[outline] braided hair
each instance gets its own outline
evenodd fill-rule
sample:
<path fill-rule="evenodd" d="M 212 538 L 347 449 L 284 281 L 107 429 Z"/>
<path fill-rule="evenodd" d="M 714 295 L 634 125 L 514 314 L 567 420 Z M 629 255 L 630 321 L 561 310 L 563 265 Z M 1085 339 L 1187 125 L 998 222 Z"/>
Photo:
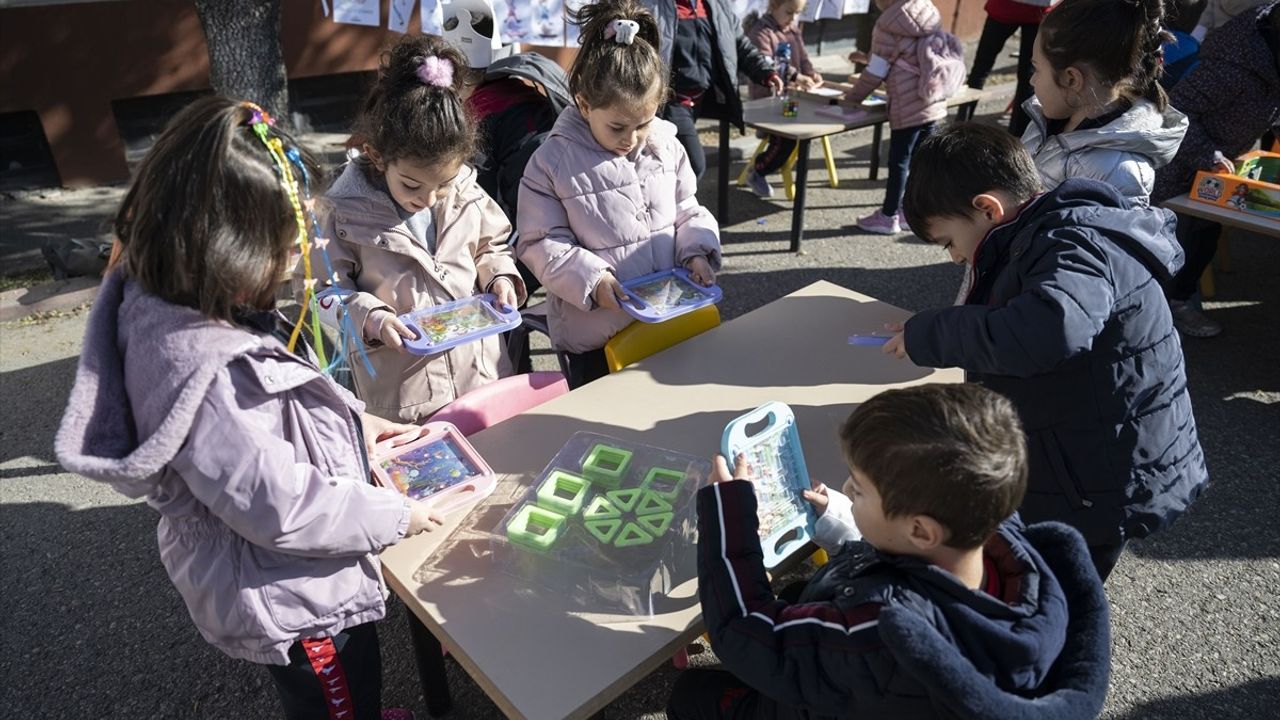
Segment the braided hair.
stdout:
<path fill-rule="evenodd" d="M 620 103 L 639 105 L 655 100 L 660 103 L 667 99 L 669 73 L 659 53 L 659 29 L 653 16 L 638 0 L 601 0 L 580 7 L 571 19 L 580 27 L 581 48 L 569 72 L 569 90 L 576 100 L 579 96 L 591 107 L 611 107 Z M 634 21 L 640 28 L 629 44 L 619 42 L 608 32 L 614 20 Z"/>
<path fill-rule="evenodd" d="M 1100 83 L 1128 95 L 1148 99 L 1162 112 L 1167 106 L 1167 96 L 1159 82 L 1163 72 L 1163 43 L 1174 39 L 1164 28 L 1165 13 L 1163 0 L 1064 0 L 1044 17 L 1038 36 L 1042 51 L 1054 71 L 1061 72 L 1072 66 L 1088 68 Z"/>

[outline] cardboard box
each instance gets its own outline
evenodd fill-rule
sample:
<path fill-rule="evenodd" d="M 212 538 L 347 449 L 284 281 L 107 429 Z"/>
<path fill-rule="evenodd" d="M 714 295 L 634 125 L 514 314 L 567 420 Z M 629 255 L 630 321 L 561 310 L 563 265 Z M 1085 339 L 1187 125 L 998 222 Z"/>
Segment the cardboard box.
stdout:
<path fill-rule="evenodd" d="M 1236 163 L 1237 172 L 1233 174 L 1202 171 L 1197 173 L 1190 196 L 1194 200 L 1233 210 L 1280 220 L 1280 153 L 1255 151 L 1242 156 Z"/>

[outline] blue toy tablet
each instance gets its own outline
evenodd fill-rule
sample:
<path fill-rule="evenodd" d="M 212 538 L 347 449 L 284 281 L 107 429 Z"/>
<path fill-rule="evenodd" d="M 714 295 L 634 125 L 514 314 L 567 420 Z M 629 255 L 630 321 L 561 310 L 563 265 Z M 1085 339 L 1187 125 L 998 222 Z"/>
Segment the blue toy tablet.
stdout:
<path fill-rule="evenodd" d="M 520 325 L 521 316 L 517 308 L 505 308 L 501 311 L 495 308 L 496 297 L 492 294 L 483 294 L 400 315 L 400 320 L 418 337 L 403 342 L 409 352 L 420 355 L 436 354 L 460 345 L 478 340 L 497 333 L 505 332 Z"/>
<path fill-rule="evenodd" d="M 621 302 L 622 308 L 638 320 L 648 323 L 658 323 L 719 302 L 722 297 L 722 290 L 717 286 L 704 287 L 695 282 L 684 268 L 677 268 L 636 278 L 622 283 L 629 297 Z"/>
<path fill-rule="evenodd" d="M 729 423 L 722 437 L 722 452 L 732 467 L 738 455 L 745 455 L 753 473 L 752 478 L 758 502 L 759 529 L 765 566 L 771 569 L 812 539 L 815 531 L 816 513 L 801 494 L 811 486 L 793 411 L 781 402 L 769 402 Z"/>

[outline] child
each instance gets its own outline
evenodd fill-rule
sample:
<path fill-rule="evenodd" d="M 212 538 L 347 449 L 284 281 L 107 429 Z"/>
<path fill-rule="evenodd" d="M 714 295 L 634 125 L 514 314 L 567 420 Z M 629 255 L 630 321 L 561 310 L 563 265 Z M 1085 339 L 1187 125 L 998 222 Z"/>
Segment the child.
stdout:
<path fill-rule="evenodd" d="M 787 43 L 791 50 L 791 66 L 784 81 L 803 91 L 821 86 L 823 79 L 814 69 L 804 46 L 802 33 L 794 21 L 805 5 L 805 0 L 769 0 L 767 13 L 756 20 L 748 32 L 748 38 L 765 57 L 775 57 L 779 45 Z M 769 144 L 755 159 L 754 165 L 747 178 L 748 185 L 757 196 L 764 198 L 772 197 L 774 191 L 766 177 L 782 167 L 796 147 L 796 141 L 768 134 Z M 772 88 L 753 84 L 750 89 L 751 99 L 768 97 L 774 92 Z"/>
<path fill-rule="evenodd" d="M 1030 122 L 1022 104 L 1033 95 L 1030 81 L 1033 49 L 1040 23 L 1049 8 L 1050 0 L 1039 2 L 1025 2 L 1021 0 L 987 0 L 984 8 L 987 14 L 967 82 L 968 87 L 979 89 L 983 88 L 993 67 L 1005 44 L 1016 30 L 1019 34 L 1019 47 L 1010 131 L 1016 136 L 1021 137 Z"/>
<path fill-rule="evenodd" d="M 551 133 L 528 162 L 519 197 L 517 253 L 549 292 L 548 322 L 553 348 L 568 353 L 571 387 L 577 387 L 608 373 L 602 346 L 633 319 L 618 306 L 625 296 L 620 282 L 677 266 L 686 267 L 700 284 L 712 285 L 720 262 L 718 225 L 708 211 L 697 203 L 695 176 L 672 124 L 655 117 L 667 94 L 667 72 L 656 50 L 657 30 L 653 17 L 635 0 L 606 0 L 581 7 L 575 18 L 581 28 L 582 47 L 570 71 L 570 89 L 576 104 L 562 111 Z"/>
<path fill-rule="evenodd" d="M 1059 720 L 1094 718 L 1103 705 L 1109 670 L 1109 623 L 1105 597 L 1078 533 L 1056 522 L 1025 527 L 1013 514 L 1026 489 L 1026 449 L 1015 411 L 1007 400 L 976 385 L 926 385 L 882 392 L 859 406 L 840 429 L 840 444 L 850 471 L 843 495 L 824 486 L 805 495 L 822 513 L 816 538 L 833 556 L 791 600 L 774 596 L 761 560 L 756 501 L 749 469 L 740 457 L 733 480 L 722 458 L 716 457 L 715 483 L 697 493 L 699 598 L 713 649 L 727 670 L 688 670 L 675 684 L 666 715 L 673 720 L 720 718 L 955 718 L 1053 717 Z"/>
<path fill-rule="evenodd" d="M 919 142 L 932 133 L 936 122 L 946 117 L 946 101 L 928 102 L 921 97 L 919 73 L 913 71 L 918 65 L 918 42 L 941 28 L 941 15 L 930 0 L 874 0 L 881 11 L 873 30 L 871 55 L 867 58 L 856 52 L 850 58 L 866 62 L 866 67 L 843 103 L 848 107 L 857 108 L 882 82 L 887 84 L 891 134 L 886 191 L 881 209 L 857 220 L 857 227 L 869 233 L 892 235 L 902 232 L 903 218 L 900 213 L 904 188 L 912 152 Z"/>
<path fill-rule="evenodd" d="M 1190 192 L 1197 170 L 1229 170 L 1230 160 L 1249 150 L 1264 133 L 1280 123 L 1280 9 L 1280 3 L 1274 1 L 1244 12 L 1206 39 L 1200 53 L 1200 62 L 1172 91 L 1170 101 L 1189 116 L 1189 131 L 1171 162 L 1157 171 L 1151 202 L 1158 204 Z M 1221 324 L 1196 309 L 1191 301 L 1203 272 L 1215 254 L 1221 227 L 1215 223 L 1190 216 L 1179 217 L 1178 236 L 1188 257 L 1185 265 L 1177 274 L 1167 291 L 1176 327 L 1187 336 L 1212 337 L 1222 333 Z"/>
<path fill-rule="evenodd" d="M 476 131 L 458 93 L 466 66 L 461 54 L 433 35 L 406 35 L 387 53 L 355 128 L 363 143 L 363 154 L 347 165 L 326 195 L 322 206 L 323 232 L 335 276 L 324 281 L 352 293 L 344 306 L 361 338 L 348 338 L 350 344 L 365 342 L 374 375 L 359 360 L 351 363 L 356 390 L 373 415 L 412 422 L 421 421 L 457 397 L 499 377 L 499 364 L 503 359 L 499 338 L 493 335 L 430 357 L 409 354 L 402 341 L 416 337 L 396 316 L 485 292 L 495 294 L 499 305 L 517 307 L 526 295 L 508 243 L 511 226 L 499 207 L 477 184 L 475 171 L 464 163 L 475 154 Z M 311 267 L 322 267 L 318 247 L 312 254 Z M 302 265 L 295 270 L 295 288 L 300 288 Z"/>
<path fill-rule="evenodd" d="M 195 101 L 175 117 L 143 162 L 116 218 L 120 261 L 107 275 L 91 314 L 77 376 L 56 441 L 58 459 L 67 469 L 108 483 L 130 498 L 144 497 L 161 514 L 157 534 L 161 559 L 203 638 L 229 656 L 268 666 L 289 718 L 328 717 L 329 706 L 347 710 L 353 718 L 378 718 L 381 682 L 378 642 L 373 623 L 386 613 L 378 554 L 384 548 L 441 522 L 427 507 L 392 490 L 371 486 L 365 453 L 374 441 L 415 429 L 362 414 L 360 403 L 330 381 L 307 356 L 291 353 L 275 334 L 274 288 L 305 223 L 302 207 L 309 197 L 299 177 L 317 172 L 307 156 L 255 106 L 212 95 Z M 267 141 L 281 142 L 281 155 L 268 148 Z M 403 710 L 382 717 L 413 717 Z"/>
<path fill-rule="evenodd" d="M 1051 190 L 1068 178 L 1081 177 L 1108 182 L 1133 203 L 1146 206 L 1154 181 L 1155 169 L 1171 161 L 1187 129 L 1186 117 L 1169 105 L 1161 83 L 1162 44 L 1170 37 L 1163 27 L 1163 0 L 1063 0 L 1043 20 L 1034 46 L 1032 85 L 1036 95 L 1024 105 L 1032 121 L 1022 139 L 1031 153 L 1045 187 Z"/>
<path fill-rule="evenodd" d="M 908 221 L 917 236 L 946 248 L 954 262 L 968 265 L 971 287 L 961 306 L 917 313 L 884 349 L 924 367 L 962 367 L 977 381 L 1008 396 L 1019 409 L 1030 447 L 1030 485 L 1021 513 L 1028 521 L 1059 520 L 1074 526 L 1085 536 L 1100 576 L 1105 579 L 1117 561 L 1127 539 L 1144 537 L 1174 522 L 1208 482 L 1187 387 L 1182 349 L 1160 286 L 1183 261 L 1173 233 L 1174 217 L 1169 211 L 1132 207 L 1114 188 L 1094 180 L 1072 179 L 1044 195 L 1029 155 L 1017 141 L 996 128 L 967 124 L 953 127 L 921 144 L 906 191 Z"/>

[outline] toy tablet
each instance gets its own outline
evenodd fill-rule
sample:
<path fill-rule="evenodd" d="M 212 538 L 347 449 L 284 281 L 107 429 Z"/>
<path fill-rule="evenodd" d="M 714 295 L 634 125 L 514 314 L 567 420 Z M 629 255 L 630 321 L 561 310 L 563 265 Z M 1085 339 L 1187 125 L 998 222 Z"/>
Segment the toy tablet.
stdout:
<path fill-rule="evenodd" d="M 488 496 L 496 485 L 496 478 L 491 469 L 453 425 L 445 422 L 431 422 L 423 426 L 423 435 L 413 442 L 401 446 L 379 445 L 371 458 L 372 472 L 381 485 L 398 490 L 411 498 L 429 503 L 435 510 L 444 513 Z"/>
<path fill-rule="evenodd" d="M 687 270 L 678 268 L 636 278 L 621 283 L 630 297 L 620 303 L 623 309 L 638 320 L 648 323 L 658 323 L 687 313 L 705 306 L 717 303 L 722 299 L 722 290 L 717 286 L 703 287 L 692 280 Z"/>
<path fill-rule="evenodd" d="M 813 537 L 817 515 L 801 493 L 812 487 L 802 451 L 795 418 L 790 408 L 783 403 L 770 402 L 730 422 L 722 436 L 722 452 L 731 465 L 739 455 L 745 455 L 753 471 L 753 481 L 758 500 L 759 532 L 766 568 L 774 567 Z M 761 421 L 766 422 L 762 428 L 756 428 Z"/>
<path fill-rule="evenodd" d="M 405 347 L 412 353 L 422 355 L 434 354 L 498 333 L 505 332 L 520 325 L 521 315 L 517 309 L 511 308 L 507 311 L 500 311 L 495 308 L 496 297 L 491 294 L 483 294 L 400 315 L 400 320 L 418 336 L 414 339 L 404 341 Z"/>

